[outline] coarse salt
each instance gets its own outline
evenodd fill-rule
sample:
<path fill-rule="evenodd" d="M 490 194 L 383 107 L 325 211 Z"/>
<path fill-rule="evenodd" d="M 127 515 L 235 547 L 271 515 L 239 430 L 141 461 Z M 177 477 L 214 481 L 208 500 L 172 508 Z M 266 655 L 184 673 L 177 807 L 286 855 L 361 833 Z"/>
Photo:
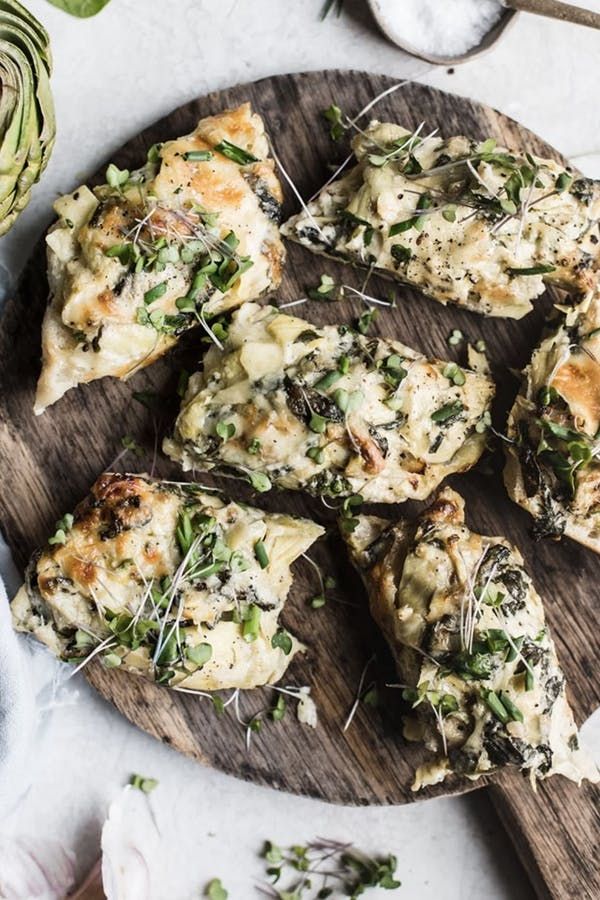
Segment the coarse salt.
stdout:
<path fill-rule="evenodd" d="M 400 44 L 410 45 L 417 53 L 423 53 L 429 56 L 451 58 L 460 56 L 477 47 L 484 37 L 498 22 L 505 8 L 500 0 L 376 0 L 380 19 L 390 37 Z"/>

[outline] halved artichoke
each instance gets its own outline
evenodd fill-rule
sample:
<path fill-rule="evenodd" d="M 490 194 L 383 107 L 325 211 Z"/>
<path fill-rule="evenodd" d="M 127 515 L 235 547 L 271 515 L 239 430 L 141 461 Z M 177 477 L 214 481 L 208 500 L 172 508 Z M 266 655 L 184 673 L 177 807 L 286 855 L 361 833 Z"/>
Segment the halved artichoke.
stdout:
<path fill-rule="evenodd" d="M 0 235 L 6 233 L 29 201 L 32 186 L 40 177 L 49 159 L 55 139 L 55 125 L 54 106 L 50 87 L 51 57 L 48 34 L 36 18 L 15 0 L 0 0 Z"/>

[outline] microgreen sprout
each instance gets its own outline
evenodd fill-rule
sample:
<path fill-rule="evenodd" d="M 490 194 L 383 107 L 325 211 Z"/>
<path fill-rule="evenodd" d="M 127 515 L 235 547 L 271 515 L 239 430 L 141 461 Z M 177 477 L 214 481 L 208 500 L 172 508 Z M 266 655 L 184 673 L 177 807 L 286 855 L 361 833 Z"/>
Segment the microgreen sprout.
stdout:
<path fill-rule="evenodd" d="M 275 900 L 318 900 L 343 896 L 355 900 L 369 888 L 395 890 L 401 886 L 396 878 L 397 858 L 391 854 L 371 857 L 355 849 L 352 844 L 322 838 L 318 838 L 305 845 L 296 844 L 289 847 L 282 847 L 270 841 L 265 842 L 262 853 L 266 868 L 265 874 L 271 882 L 259 887 L 260 894 Z"/>

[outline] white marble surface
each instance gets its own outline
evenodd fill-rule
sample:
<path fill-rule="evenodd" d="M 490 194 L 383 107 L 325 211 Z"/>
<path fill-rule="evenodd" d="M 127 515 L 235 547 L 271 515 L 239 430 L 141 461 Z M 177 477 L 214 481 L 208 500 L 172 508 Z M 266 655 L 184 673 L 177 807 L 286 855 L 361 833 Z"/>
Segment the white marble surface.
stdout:
<path fill-rule="evenodd" d="M 275 73 L 340 66 L 369 69 L 399 77 L 411 76 L 494 105 L 524 122 L 576 161 L 590 175 L 600 175 L 600 136 L 597 89 L 600 72 L 600 36 L 584 30 L 522 15 L 491 54 L 448 72 L 405 57 L 373 30 L 359 0 L 348 0 L 345 15 L 318 22 L 321 0 L 116 0 L 98 17 L 84 22 L 69 18 L 42 0 L 28 0 L 29 7 L 45 22 L 52 36 L 55 59 L 54 89 L 60 133 L 51 163 L 30 207 L 10 235 L 0 241 L 0 261 L 15 277 L 50 216 L 50 201 L 92 170 L 129 136 L 185 100 L 209 90 Z M 255 884 L 262 871 L 256 855 L 265 837 L 281 842 L 302 842 L 318 834 L 349 840 L 366 849 L 397 852 L 403 888 L 398 897 L 445 900 L 529 898 L 532 892 L 484 795 L 424 802 L 403 808 L 344 809 L 261 789 L 201 768 L 135 730 L 76 677 L 59 691 L 50 710 L 44 713 L 27 768 L 32 785 L 15 785 L 17 795 L 26 790 L 0 825 L 2 833 L 57 837 L 76 850 L 82 873 L 97 855 L 99 830 L 108 804 L 133 771 L 155 776 L 161 783 L 151 798 L 163 838 L 161 859 L 154 860 L 155 900 L 197 898 L 208 878 L 221 876 L 233 900 L 255 896 Z M 48 658 L 36 651 L 31 658 L 36 683 L 42 687 L 57 671 Z"/>

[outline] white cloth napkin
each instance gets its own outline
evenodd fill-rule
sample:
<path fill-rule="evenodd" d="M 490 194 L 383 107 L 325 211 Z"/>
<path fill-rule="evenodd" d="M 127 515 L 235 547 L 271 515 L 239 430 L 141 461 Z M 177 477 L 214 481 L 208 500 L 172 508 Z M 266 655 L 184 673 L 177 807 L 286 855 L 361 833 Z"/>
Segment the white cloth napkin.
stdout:
<path fill-rule="evenodd" d="M 28 768 L 28 761 L 36 725 L 35 696 L 30 669 L 27 664 L 27 653 L 12 627 L 8 599 L 4 581 L 0 577 L 0 818 L 9 810 L 28 783 L 24 775 Z M 0 547 L 0 573 L 4 574 L 11 593 L 16 579 L 16 574 L 6 546 L 3 541 Z"/>

